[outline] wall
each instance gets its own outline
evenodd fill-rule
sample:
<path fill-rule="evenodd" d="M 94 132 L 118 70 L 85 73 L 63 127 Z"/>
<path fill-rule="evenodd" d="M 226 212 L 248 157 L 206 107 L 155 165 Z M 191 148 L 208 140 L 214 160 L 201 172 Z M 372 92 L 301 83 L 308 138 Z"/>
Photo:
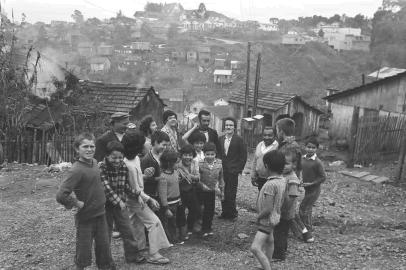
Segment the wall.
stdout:
<path fill-rule="evenodd" d="M 379 109 L 382 105 L 381 109 L 386 111 L 399 112 L 403 112 L 403 108 L 406 101 L 406 76 L 403 76 L 403 78 L 399 78 L 395 80 L 389 81 L 383 84 L 376 86 L 370 87 L 369 90 L 363 91 L 355 94 L 340 98 L 330 102 L 334 103 L 344 105 L 365 107 L 363 108 Z"/>
<path fill-rule="evenodd" d="M 330 136 L 335 139 L 341 139 L 345 138 L 348 140 L 350 136 L 350 131 L 352 120 L 353 110 L 353 106 L 342 105 L 340 104 L 331 103 L 331 108 L 332 116 L 330 122 L 329 136 Z"/>

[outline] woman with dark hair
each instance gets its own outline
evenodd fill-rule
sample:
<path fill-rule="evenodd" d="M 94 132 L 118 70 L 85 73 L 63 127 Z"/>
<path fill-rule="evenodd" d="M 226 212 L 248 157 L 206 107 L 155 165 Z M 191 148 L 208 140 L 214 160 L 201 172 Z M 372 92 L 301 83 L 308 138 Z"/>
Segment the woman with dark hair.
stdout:
<path fill-rule="evenodd" d="M 146 245 L 146 239 L 144 229 L 144 225 L 148 232 L 149 250 L 149 257 L 147 258 L 147 262 L 155 264 L 166 264 L 170 262 L 169 259 L 163 256 L 159 253 L 160 249 L 171 247 L 159 218 L 155 214 L 153 210 L 159 209 L 159 203 L 144 192 L 144 177 L 151 177 L 154 173 L 154 168 L 146 168 L 143 174 L 141 169 L 139 155 L 143 149 L 145 138 L 140 132 L 135 132 L 124 135 L 122 143 L 124 147 L 124 153 L 125 157 L 124 161 L 129 170 L 129 177 L 131 186 L 136 191 L 137 197 L 130 197 L 127 203 L 130 216 L 134 229 L 135 238 L 140 240 L 139 249 L 145 249 Z"/>
<path fill-rule="evenodd" d="M 152 148 L 151 141 L 151 136 L 157 129 L 157 125 L 152 116 L 151 115 L 147 115 L 141 120 L 139 128 L 145 137 L 144 152 L 146 153 Z"/>

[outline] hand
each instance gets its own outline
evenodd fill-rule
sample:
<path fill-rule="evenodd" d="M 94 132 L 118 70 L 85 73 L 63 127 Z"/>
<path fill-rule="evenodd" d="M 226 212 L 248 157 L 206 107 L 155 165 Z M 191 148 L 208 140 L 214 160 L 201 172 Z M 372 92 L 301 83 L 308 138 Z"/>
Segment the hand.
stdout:
<path fill-rule="evenodd" d="M 80 201 L 77 201 L 76 206 L 78 210 L 82 209 L 84 206 L 84 202 Z"/>
<path fill-rule="evenodd" d="M 312 186 L 312 183 L 302 183 L 301 186 L 303 187 L 307 187 Z"/>
<path fill-rule="evenodd" d="M 192 128 L 195 129 L 199 128 L 199 123 L 197 122 L 195 122 Z"/>
<path fill-rule="evenodd" d="M 165 212 L 166 217 L 171 218 L 173 217 L 173 214 L 168 208 Z"/>
<path fill-rule="evenodd" d="M 154 173 L 155 173 L 155 169 L 152 167 L 148 167 L 150 168 L 146 168 L 144 171 L 144 175 L 147 177 L 153 177 Z"/>
<path fill-rule="evenodd" d="M 138 199 L 138 202 L 141 206 L 141 208 L 144 208 L 145 204 L 145 203 L 141 196 L 138 196 L 137 201 Z"/>
<path fill-rule="evenodd" d="M 152 198 L 151 197 L 148 201 L 150 208 L 153 208 L 151 209 L 156 211 L 159 210 L 160 206 L 158 202 L 154 199 Z"/>

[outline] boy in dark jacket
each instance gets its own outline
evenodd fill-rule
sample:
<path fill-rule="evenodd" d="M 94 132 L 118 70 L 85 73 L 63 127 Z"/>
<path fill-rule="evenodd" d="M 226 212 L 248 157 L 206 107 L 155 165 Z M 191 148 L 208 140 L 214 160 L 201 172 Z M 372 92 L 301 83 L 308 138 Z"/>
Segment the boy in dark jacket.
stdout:
<path fill-rule="evenodd" d="M 77 269 L 83 269 L 91 265 L 92 259 L 92 250 L 91 250 L 93 239 L 95 242 L 95 249 L 96 263 L 99 269 L 115 269 L 111 253 L 106 219 L 105 214 L 105 204 L 106 200 L 103 187 L 100 176 L 100 171 L 97 162 L 94 158 L 95 148 L 94 136 L 90 134 L 81 134 L 75 140 L 74 147 L 80 158 L 73 165 L 69 174 L 60 187 L 56 196 L 57 201 L 68 209 L 75 207 L 78 209 L 75 217 L 76 229 L 76 251 L 75 262 Z M 71 195 L 73 191 L 75 196 Z"/>

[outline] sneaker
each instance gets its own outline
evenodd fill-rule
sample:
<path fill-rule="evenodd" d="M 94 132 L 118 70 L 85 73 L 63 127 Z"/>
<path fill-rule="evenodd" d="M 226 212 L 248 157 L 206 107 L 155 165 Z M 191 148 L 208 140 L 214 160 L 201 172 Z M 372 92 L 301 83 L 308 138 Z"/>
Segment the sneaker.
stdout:
<path fill-rule="evenodd" d="M 311 234 L 310 232 L 305 232 L 307 233 L 303 233 L 302 235 L 304 242 L 308 243 L 312 243 L 314 242 L 314 238 Z"/>
<path fill-rule="evenodd" d="M 119 238 L 120 236 L 120 232 L 116 231 L 113 231 L 112 234 L 112 238 Z"/>
<path fill-rule="evenodd" d="M 202 237 L 205 238 L 206 238 L 210 235 L 209 234 L 208 232 L 204 233 L 203 233 Z"/>
<path fill-rule="evenodd" d="M 209 236 L 213 236 L 214 235 L 213 231 L 209 231 L 208 234 Z"/>

